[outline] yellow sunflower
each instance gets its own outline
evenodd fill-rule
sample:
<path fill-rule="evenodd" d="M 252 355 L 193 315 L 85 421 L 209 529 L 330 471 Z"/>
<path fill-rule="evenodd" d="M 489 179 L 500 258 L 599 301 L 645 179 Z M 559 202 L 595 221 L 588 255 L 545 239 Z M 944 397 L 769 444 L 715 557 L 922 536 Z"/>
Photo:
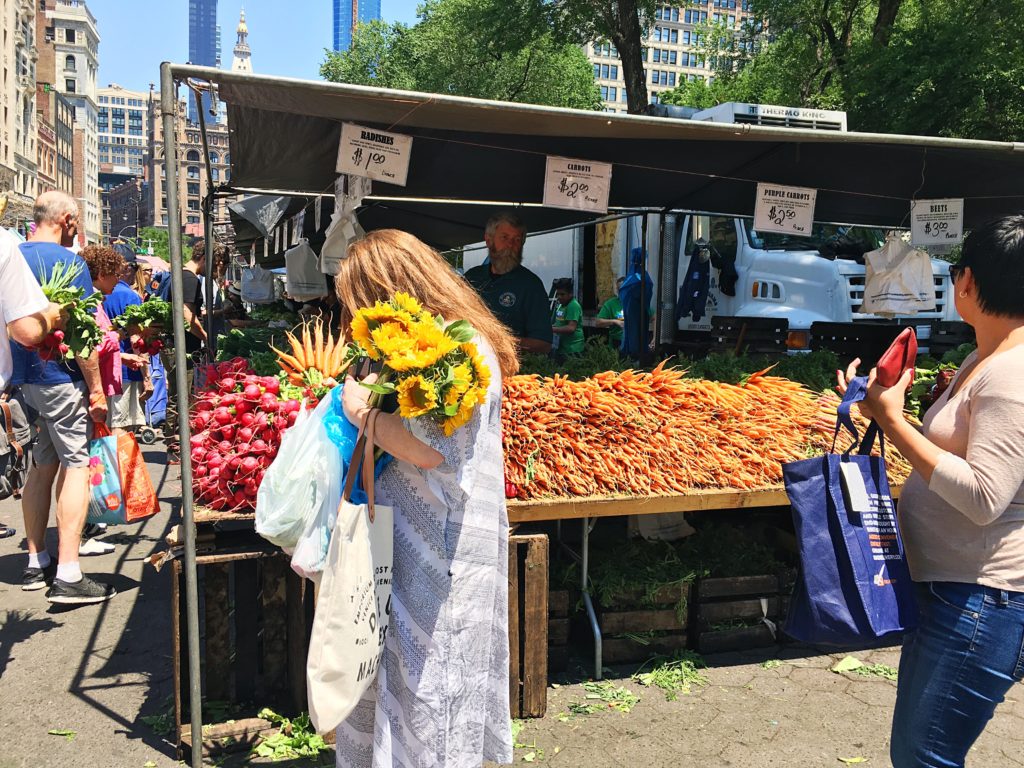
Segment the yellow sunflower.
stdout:
<path fill-rule="evenodd" d="M 472 405 L 466 406 L 465 398 L 457 413 L 453 416 L 446 419 L 442 422 L 442 428 L 445 435 L 449 437 L 453 434 L 455 430 L 465 425 L 469 421 L 473 414 L 474 409 Z"/>
<path fill-rule="evenodd" d="M 407 293 L 401 292 L 397 292 L 394 296 L 392 302 L 395 307 L 408 313 L 414 317 L 418 317 L 423 312 L 423 308 L 419 301 Z"/>
<path fill-rule="evenodd" d="M 460 350 L 467 355 L 471 363 L 475 381 L 482 389 L 486 390 L 489 386 L 491 378 L 490 371 L 483 357 L 474 343 L 468 342 L 461 345 Z"/>
<path fill-rule="evenodd" d="M 394 355 L 400 355 L 414 349 L 415 345 L 415 339 L 402 324 L 393 322 L 386 322 L 373 329 L 370 333 L 371 347 L 386 359 Z"/>
<path fill-rule="evenodd" d="M 378 360 L 381 356 L 373 347 L 371 336 L 372 331 L 381 325 L 389 322 L 408 328 L 415 323 L 414 318 L 405 311 L 396 309 L 385 303 L 377 302 L 374 307 L 364 308 L 356 312 L 351 323 L 351 339 L 365 350 L 371 359 Z"/>
<path fill-rule="evenodd" d="M 412 343 L 409 347 L 397 350 L 386 357 L 385 363 L 391 369 L 400 372 L 428 368 L 436 364 L 458 347 L 458 343 L 448 337 L 443 331 L 430 321 L 416 322 L 409 329 Z"/>
<path fill-rule="evenodd" d="M 419 375 L 413 375 L 400 382 L 397 386 L 397 390 L 400 415 L 405 418 L 414 418 L 428 414 L 437 406 L 437 394 L 433 384 Z"/>

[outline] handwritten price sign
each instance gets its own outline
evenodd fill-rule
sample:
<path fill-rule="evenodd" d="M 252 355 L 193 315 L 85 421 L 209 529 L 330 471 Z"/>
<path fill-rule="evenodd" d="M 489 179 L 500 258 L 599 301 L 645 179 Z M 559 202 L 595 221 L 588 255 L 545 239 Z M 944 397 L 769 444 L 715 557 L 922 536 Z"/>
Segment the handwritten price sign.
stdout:
<path fill-rule="evenodd" d="M 782 186 L 758 183 L 755 206 L 754 227 L 761 232 L 774 232 L 799 236 L 808 236 L 811 232 L 817 190 L 812 188 Z"/>
<path fill-rule="evenodd" d="M 385 182 L 398 186 L 406 186 L 412 143 L 412 137 L 349 123 L 343 123 L 336 169 L 338 172 Z"/>
<path fill-rule="evenodd" d="M 553 156 L 547 156 L 543 205 L 551 207 L 591 211 L 602 213 L 607 213 L 612 169 L 611 164 Z"/>
<path fill-rule="evenodd" d="M 963 199 L 926 199 L 911 201 L 911 243 L 916 246 L 955 245 L 963 241 Z"/>

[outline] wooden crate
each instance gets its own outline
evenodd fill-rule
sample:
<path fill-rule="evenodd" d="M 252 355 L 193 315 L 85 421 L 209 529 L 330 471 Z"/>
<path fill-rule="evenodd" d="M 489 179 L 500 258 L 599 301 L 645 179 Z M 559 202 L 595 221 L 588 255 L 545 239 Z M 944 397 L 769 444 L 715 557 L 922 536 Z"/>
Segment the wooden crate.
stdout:
<path fill-rule="evenodd" d="M 549 543 L 547 534 L 510 535 L 508 556 L 510 675 L 510 707 L 513 718 L 543 717 L 546 711 L 546 699 L 548 664 L 548 631 L 549 627 L 548 592 Z"/>
<path fill-rule="evenodd" d="M 605 599 L 601 606 L 602 652 L 603 662 L 609 664 L 641 662 L 658 655 L 672 655 L 688 646 L 688 609 L 679 603 L 689 601 L 690 584 L 664 586 L 648 597 L 642 589 L 633 589 Z M 652 604 L 652 607 L 637 608 L 645 603 Z"/>
<path fill-rule="evenodd" d="M 299 577 L 290 569 L 288 558 L 278 551 L 227 551 L 198 556 L 201 677 L 202 694 L 205 702 L 218 702 L 239 713 L 254 712 L 257 707 L 268 706 L 286 717 L 307 709 L 305 667 L 313 613 L 313 592 L 311 583 Z M 171 596 L 176 729 L 179 754 L 191 750 L 188 677 L 188 657 L 183 562 L 174 560 Z M 210 740 L 204 731 L 204 751 L 249 747 L 262 729 L 273 729 L 268 722 L 240 717 L 233 722 L 214 726 L 217 737 Z"/>
<path fill-rule="evenodd" d="M 768 646 L 777 643 L 776 635 L 761 619 L 766 618 L 778 625 L 786 615 L 793 579 L 793 571 L 787 571 L 780 574 L 700 579 L 697 585 L 697 598 L 694 605 L 695 633 L 696 649 L 702 653 L 713 653 Z M 722 627 L 734 623 L 738 625 Z"/>
<path fill-rule="evenodd" d="M 568 589 L 549 591 L 548 600 L 548 672 L 560 672 L 566 669 L 568 661 L 568 644 L 570 629 L 570 605 L 571 597 Z"/>

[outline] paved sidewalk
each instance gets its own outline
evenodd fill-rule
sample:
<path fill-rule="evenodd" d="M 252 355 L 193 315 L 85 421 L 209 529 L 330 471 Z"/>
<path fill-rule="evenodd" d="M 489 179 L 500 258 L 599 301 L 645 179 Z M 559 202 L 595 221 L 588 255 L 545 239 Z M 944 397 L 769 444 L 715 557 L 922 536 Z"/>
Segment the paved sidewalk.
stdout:
<path fill-rule="evenodd" d="M 181 503 L 177 468 L 166 468 L 158 446 L 144 448 L 163 503 L 161 514 L 141 524 L 112 532 L 106 539 L 118 544 L 114 554 L 82 559 L 84 571 L 111 577 L 120 594 L 106 605 L 65 609 L 51 608 L 41 592 L 23 593 L 18 582 L 25 560 L 23 536 L 0 540 L 0 768 L 167 768 L 178 765 L 173 748 L 139 718 L 164 712 L 172 692 L 168 571 L 157 573 L 144 560 L 154 551 L 161 551 L 171 512 Z M 616 668 L 608 678 L 640 698 L 628 714 L 606 709 L 593 714 L 572 715 L 573 702 L 591 704 L 578 678 L 553 681 L 546 718 L 526 721 L 517 737 L 516 763 L 591 768 L 729 767 L 886 766 L 890 716 L 896 684 L 880 677 L 833 673 L 829 669 L 842 655 L 820 655 L 812 650 L 788 647 L 708 658 L 707 683 L 669 702 L 659 689 L 642 687 L 629 678 L 632 668 Z M 1024 688 L 1016 686 L 972 752 L 968 767 L 983 768 L 1024 765 Z M 898 667 L 898 648 L 855 654 L 866 663 Z M 18 502 L 0 501 L 0 520 L 23 530 Z M 241 756 L 209 765 L 242 765 Z M 70 736 L 50 735 L 49 730 L 74 731 Z"/>

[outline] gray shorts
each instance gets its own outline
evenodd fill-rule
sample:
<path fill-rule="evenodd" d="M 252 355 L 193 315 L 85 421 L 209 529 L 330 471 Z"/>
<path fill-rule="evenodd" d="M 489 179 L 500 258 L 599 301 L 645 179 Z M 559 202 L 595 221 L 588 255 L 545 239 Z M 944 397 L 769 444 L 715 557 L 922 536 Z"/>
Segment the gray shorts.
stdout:
<path fill-rule="evenodd" d="M 80 468 L 89 466 L 89 443 L 92 433 L 92 422 L 88 412 L 88 390 L 84 382 L 50 385 L 24 384 L 20 386 L 27 403 L 37 414 L 35 425 L 39 428 L 33 454 L 35 463 L 41 465 L 59 464 L 65 468 Z"/>

